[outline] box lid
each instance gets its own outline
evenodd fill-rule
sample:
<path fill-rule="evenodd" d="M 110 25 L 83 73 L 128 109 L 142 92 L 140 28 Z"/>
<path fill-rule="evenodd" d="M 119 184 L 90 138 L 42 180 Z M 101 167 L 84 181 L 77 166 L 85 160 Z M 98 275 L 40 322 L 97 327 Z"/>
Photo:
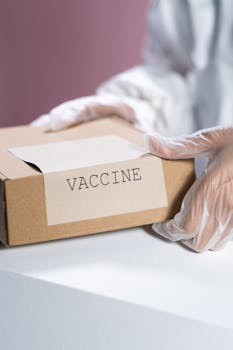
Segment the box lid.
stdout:
<path fill-rule="evenodd" d="M 8 151 L 9 148 L 31 145 L 45 144 L 89 137 L 96 136 L 101 136 L 110 134 L 114 134 L 123 137 L 128 140 L 137 144 L 143 145 L 143 133 L 135 129 L 130 125 L 124 121 L 118 119 L 118 118 L 113 117 L 111 118 L 105 118 L 87 123 L 68 129 L 58 132 L 49 132 L 43 127 L 34 127 L 29 125 L 18 127 L 4 128 L 0 129 L 0 172 L 3 178 L 15 179 L 38 175 L 40 171 L 21 160 Z"/>

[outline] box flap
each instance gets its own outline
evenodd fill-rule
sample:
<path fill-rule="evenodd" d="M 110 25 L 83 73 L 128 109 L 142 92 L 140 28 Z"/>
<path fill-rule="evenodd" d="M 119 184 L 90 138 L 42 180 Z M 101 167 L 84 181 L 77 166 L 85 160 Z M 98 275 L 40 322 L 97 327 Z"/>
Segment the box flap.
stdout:
<path fill-rule="evenodd" d="M 6 176 L 4 174 L 0 172 L 0 180 L 5 180 L 6 178 Z"/>
<path fill-rule="evenodd" d="M 13 148 L 10 148 L 9 151 L 20 159 L 35 165 L 44 173 L 56 172 L 93 166 L 110 163 L 120 162 L 133 159 L 136 159 L 147 153 L 147 150 L 143 147 L 130 142 L 116 135 L 106 135 L 104 136 L 87 138 L 83 139 L 58 142 L 54 143 Z"/>
<path fill-rule="evenodd" d="M 0 172 L 5 175 L 8 179 L 13 179 L 22 178 L 30 176 L 38 175 L 38 171 L 15 156 L 8 151 L 9 148 L 20 147 L 30 145 L 38 145 L 64 141 L 67 140 L 75 140 L 83 138 L 113 134 L 117 135 L 137 144 L 143 145 L 143 133 L 133 128 L 126 122 L 114 117 L 93 121 L 68 129 L 58 132 L 49 132 L 43 127 L 26 126 L 0 129 Z"/>
<path fill-rule="evenodd" d="M 14 179 L 21 178 L 38 174 L 38 171 L 37 171 L 27 164 L 10 153 L 8 150 L 9 147 L 18 147 L 33 144 L 38 144 L 45 143 L 48 138 L 47 134 L 44 128 L 40 127 L 32 127 L 28 125 L 28 126 L 13 127 L 0 129 L 0 171 L 4 176 L 6 178 L 10 179 Z M 58 135 L 54 134 L 51 134 L 50 139 L 53 139 L 55 141 L 60 139 Z"/>

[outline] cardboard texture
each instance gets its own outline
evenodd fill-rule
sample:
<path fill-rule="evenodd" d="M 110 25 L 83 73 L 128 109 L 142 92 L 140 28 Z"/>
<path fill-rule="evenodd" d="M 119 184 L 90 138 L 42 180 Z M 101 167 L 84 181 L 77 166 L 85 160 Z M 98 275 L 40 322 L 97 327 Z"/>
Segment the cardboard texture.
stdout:
<path fill-rule="evenodd" d="M 96 137 L 37 145 L 12 148 L 8 150 L 21 159 L 37 166 L 43 174 L 44 179 L 47 221 L 48 225 L 53 225 L 97 218 L 125 213 L 136 212 L 167 206 L 167 196 L 161 159 L 148 153 L 145 147 L 140 146 L 116 135 L 105 135 Z"/>
<path fill-rule="evenodd" d="M 84 124 L 60 132 L 52 133 L 47 131 L 42 127 L 24 126 L 0 129 L 0 239 L 4 244 L 11 246 L 52 240 L 120 229 L 128 227 L 139 226 L 165 220 L 171 217 L 179 210 L 182 198 L 194 180 L 194 165 L 192 160 L 178 161 L 162 160 L 162 164 L 167 194 L 168 206 L 146 210 L 95 218 L 49 226 L 47 222 L 46 209 L 46 201 L 44 181 L 44 176 L 37 168 L 26 163 L 9 152 L 8 148 L 20 147 L 28 145 L 35 145 L 107 135 L 117 135 L 141 146 L 143 145 L 143 133 L 135 129 L 127 123 L 114 117 L 110 117 Z"/>

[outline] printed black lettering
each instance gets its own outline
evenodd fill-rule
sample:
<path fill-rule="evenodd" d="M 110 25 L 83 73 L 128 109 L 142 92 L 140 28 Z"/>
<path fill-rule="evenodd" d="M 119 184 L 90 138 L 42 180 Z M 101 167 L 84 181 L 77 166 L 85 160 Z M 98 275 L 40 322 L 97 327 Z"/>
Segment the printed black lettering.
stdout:
<path fill-rule="evenodd" d="M 126 182 L 126 180 L 127 178 L 127 181 L 131 181 L 130 174 L 130 169 L 126 169 L 126 171 L 122 170 L 121 169 L 122 178 L 122 182 Z M 126 172 L 127 170 L 127 174 Z"/>
<path fill-rule="evenodd" d="M 84 177 L 82 176 L 78 178 L 80 179 L 79 188 L 77 189 L 82 189 L 82 186 L 86 186 L 83 188 L 89 188 Z"/>
<path fill-rule="evenodd" d="M 71 179 L 66 179 L 67 182 L 72 192 L 74 190 L 77 178 L 73 178 L 72 180 L 72 184 L 71 181 L 70 183 Z"/>
<path fill-rule="evenodd" d="M 121 182 L 117 181 L 117 173 L 119 173 L 119 171 L 112 171 L 112 172 L 114 175 L 114 182 L 111 183 L 116 184 Z"/>
<path fill-rule="evenodd" d="M 92 187 L 98 187 L 99 185 L 99 183 L 97 182 L 94 186 L 92 179 L 95 178 L 97 179 L 98 182 L 98 176 L 97 174 L 94 174 L 90 176 L 90 178 L 89 182 Z"/>
<path fill-rule="evenodd" d="M 132 168 L 133 177 L 133 181 L 137 181 L 142 179 L 141 175 L 140 174 L 140 168 Z"/>
<path fill-rule="evenodd" d="M 103 172 L 100 176 L 100 180 L 101 184 L 105 186 L 108 185 L 109 185 L 110 182 L 108 181 L 104 183 L 103 180 L 103 178 L 104 176 L 109 177 L 109 173 L 104 172 L 104 174 Z"/>
<path fill-rule="evenodd" d="M 143 180 L 140 171 L 142 170 L 139 168 L 129 168 L 127 169 L 115 170 L 108 172 L 103 172 L 99 174 L 98 173 L 94 174 L 89 174 L 85 176 L 81 176 L 72 178 L 67 178 L 66 180 L 70 190 L 72 191 L 92 188 L 96 188 L 100 186 L 106 186 L 110 185 Z"/>

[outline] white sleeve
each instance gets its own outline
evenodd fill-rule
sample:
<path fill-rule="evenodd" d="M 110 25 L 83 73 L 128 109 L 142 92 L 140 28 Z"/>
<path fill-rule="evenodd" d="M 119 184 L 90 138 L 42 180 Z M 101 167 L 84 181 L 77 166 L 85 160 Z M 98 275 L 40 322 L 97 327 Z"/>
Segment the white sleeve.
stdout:
<path fill-rule="evenodd" d="M 152 1 L 147 17 L 148 35 L 144 52 L 144 65 L 135 67 L 114 77 L 101 85 L 97 90 L 97 94 L 114 94 L 118 96 L 125 97 L 139 101 L 144 101 L 149 107 L 151 112 L 142 113 L 142 110 L 138 116 L 137 126 L 145 131 L 150 132 L 156 131 L 168 136 L 174 136 L 183 133 L 188 133 L 193 131 L 193 119 L 191 95 L 189 88 L 189 83 L 186 78 L 188 73 L 192 68 L 192 53 L 193 37 L 190 8 L 184 0 L 184 6 L 178 6 L 177 2 L 168 0 Z"/>
<path fill-rule="evenodd" d="M 159 70 L 152 67 L 143 66 L 137 66 L 110 79 L 99 86 L 97 90 L 97 95 L 102 95 L 109 94 L 121 97 L 137 111 L 137 117 L 135 126 L 146 132 L 151 133 L 155 131 L 167 136 L 175 136 L 184 133 L 188 133 L 193 131 L 192 118 L 192 110 L 190 96 L 186 82 L 184 78 L 176 72 Z"/>

